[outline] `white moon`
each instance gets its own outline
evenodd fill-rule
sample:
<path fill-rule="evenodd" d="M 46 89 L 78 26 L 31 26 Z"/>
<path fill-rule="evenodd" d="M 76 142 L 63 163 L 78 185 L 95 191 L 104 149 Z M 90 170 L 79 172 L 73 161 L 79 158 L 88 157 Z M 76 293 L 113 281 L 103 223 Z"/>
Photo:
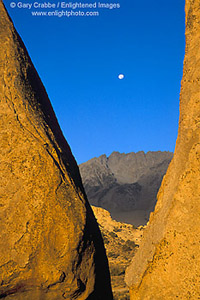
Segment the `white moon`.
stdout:
<path fill-rule="evenodd" d="M 118 77 L 120 80 L 124 79 L 124 74 L 119 74 Z"/>

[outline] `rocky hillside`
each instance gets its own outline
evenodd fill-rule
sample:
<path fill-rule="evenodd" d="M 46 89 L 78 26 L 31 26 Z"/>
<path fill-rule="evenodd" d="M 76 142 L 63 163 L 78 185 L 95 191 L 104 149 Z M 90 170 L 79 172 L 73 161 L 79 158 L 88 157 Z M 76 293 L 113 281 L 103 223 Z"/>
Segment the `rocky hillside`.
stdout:
<path fill-rule="evenodd" d="M 128 288 L 125 283 L 124 279 L 125 275 L 125 270 L 130 263 L 132 258 L 138 250 L 143 234 L 145 227 L 142 226 L 136 229 L 132 225 L 124 223 L 118 222 L 112 219 L 109 212 L 104 209 L 97 207 L 92 206 L 93 210 L 101 231 L 103 237 L 110 268 L 112 288 L 114 296 L 114 300 L 129 300 L 129 292 Z"/>
<path fill-rule="evenodd" d="M 156 196 L 164 174 L 165 174 L 173 155 L 171 152 L 150 152 L 146 153 L 142 152 L 123 154 L 125 153 L 114 152 L 108 157 L 105 155 L 90 160 L 80 165 L 80 171 L 85 189 L 90 203 L 93 205 L 107 209 L 116 220 L 133 224 L 136 226 L 145 224 L 149 217 L 149 213 L 154 209 L 156 201 Z"/>
<path fill-rule="evenodd" d="M 63 299 L 72 300 L 99 300 L 103 299 L 112 300 L 112 295 L 108 263 L 101 235 L 93 213 L 86 198 L 80 177 L 79 170 L 68 144 L 63 135 L 44 87 L 33 65 L 25 47 L 3 5 L 2 0 L 0 0 L 0 110 L 0 160 L 1 164 L 0 175 L 0 298 L 20 300 L 59 300 Z"/>
<path fill-rule="evenodd" d="M 184 64 L 183 77 L 181 85 L 179 126 L 178 135 L 174 157 L 163 181 L 158 196 L 158 201 L 154 212 L 151 216 L 149 224 L 145 231 L 143 240 L 138 251 L 126 273 L 126 282 L 130 288 L 131 300 L 147 300 L 152 299 L 157 300 L 164 299 L 171 300 L 178 299 L 182 300 L 191 299 L 200 299 L 200 190 L 200 50 L 200 4 L 199 0 L 186 0 L 185 13 L 186 11 L 186 46 Z"/>

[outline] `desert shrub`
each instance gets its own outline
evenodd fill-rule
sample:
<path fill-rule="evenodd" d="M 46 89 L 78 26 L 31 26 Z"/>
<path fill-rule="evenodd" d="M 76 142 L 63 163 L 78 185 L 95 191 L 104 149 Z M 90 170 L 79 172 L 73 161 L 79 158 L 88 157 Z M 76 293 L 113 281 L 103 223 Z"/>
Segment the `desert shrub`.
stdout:
<path fill-rule="evenodd" d="M 128 239 L 122 247 L 123 251 L 131 251 L 135 249 L 136 245 L 134 241 L 129 240 Z"/>
<path fill-rule="evenodd" d="M 121 232 L 123 230 L 120 228 L 114 227 L 113 231 L 116 232 Z"/>
<path fill-rule="evenodd" d="M 112 238 L 116 238 L 117 236 L 118 235 L 113 232 L 109 232 L 109 234 Z"/>
<path fill-rule="evenodd" d="M 120 255 L 118 253 L 112 252 L 108 252 L 108 257 L 116 258 Z"/>
<path fill-rule="evenodd" d="M 130 296 L 128 295 L 123 295 L 117 294 L 115 295 L 114 296 L 114 300 L 130 300 Z"/>
<path fill-rule="evenodd" d="M 109 240 L 107 236 L 102 232 L 101 232 L 104 243 L 105 244 L 109 244 Z"/>
<path fill-rule="evenodd" d="M 111 276 L 119 276 L 125 274 L 125 271 L 123 267 L 121 266 L 116 265 L 112 265 L 111 264 L 110 269 Z"/>
<path fill-rule="evenodd" d="M 104 244 L 109 244 L 110 241 L 109 240 L 106 236 L 103 238 Z"/>

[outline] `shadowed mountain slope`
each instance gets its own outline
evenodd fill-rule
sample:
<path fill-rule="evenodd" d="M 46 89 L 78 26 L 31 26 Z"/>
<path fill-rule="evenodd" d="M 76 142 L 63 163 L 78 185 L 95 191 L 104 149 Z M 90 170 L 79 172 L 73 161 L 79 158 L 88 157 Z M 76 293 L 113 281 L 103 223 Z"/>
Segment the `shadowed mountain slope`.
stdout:
<path fill-rule="evenodd" d="M 171 152 L 151 152 L 145 153 L 141 151 L 137 153 L 132 152 L 127 154 L 117 152 L 113 152 L 108 158 L 105 154 L 97 158 L 94 158 L 80 165 L 80 170 L 84 186 L 89 200 L 92 205 L 98 206 L 107 209 L 116 220 L 131 223 L 137 226 L 146 223 L 150 212 L 154 209 L 156 201 L 156 195 L 160 186 L 164 174 L 165 174 L 173 155 Z"/>

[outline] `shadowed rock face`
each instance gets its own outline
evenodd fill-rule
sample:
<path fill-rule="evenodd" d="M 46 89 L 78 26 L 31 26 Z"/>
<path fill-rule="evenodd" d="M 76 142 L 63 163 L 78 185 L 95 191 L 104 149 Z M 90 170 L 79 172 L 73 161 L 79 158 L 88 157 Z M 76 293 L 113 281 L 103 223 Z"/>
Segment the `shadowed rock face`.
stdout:
<path fill-rule="evenodd" d="M 158 201 L 154 212 L 150 218 L 150 223 L 146 230 L 142 244 L 126 273 L 126 282 L 130 288 L 131 295 L 131 299 L 168 299 L 198 299 L 200 295 L 200 217 L 199 219 L 200 211 L 200 50 L 200 5 L 199 0 L 186 0 L 186 48 L 184 64 L 184 68 L 180 99 L 180 111 L 179 130 L 174 157 L 164 178 L 158 196 Z"/>
<path fill-rule="evenodd" d="M 114 152 L 108 157 L 105 155 L 90 160 L 80 165 L 80 170 L 85 190 L 87 194 L 90 204 L 102 207 L 108 210 L 114 219 L 120 221 L 134 224 L 136 226 L 146 224 L 151 211 L 153 211 L 156 203 L 156 196 L 160 186 L 163 177 L 168 167 L 173 155 L 171 152 L 164 152 L 158 151 L 145 153 L 142 151 L 136 153 L 132 152 L 127 154 L 124 153 Z"/>
<path fill-rule="evenodd" d="M 14 28 L 1 0 L 0 1 L 0 142 L 1 147 L 0 158 L 0 281 L 0 298 L 20 300 L 40 299 L 44 300 L 75 299 L 112 299 L 108 266 L 102 239 L 95 218 L 87 201 L 81 181 L 78 168 L 67 143 L 61 131 L 46 92 L 21 40 Z"/>

